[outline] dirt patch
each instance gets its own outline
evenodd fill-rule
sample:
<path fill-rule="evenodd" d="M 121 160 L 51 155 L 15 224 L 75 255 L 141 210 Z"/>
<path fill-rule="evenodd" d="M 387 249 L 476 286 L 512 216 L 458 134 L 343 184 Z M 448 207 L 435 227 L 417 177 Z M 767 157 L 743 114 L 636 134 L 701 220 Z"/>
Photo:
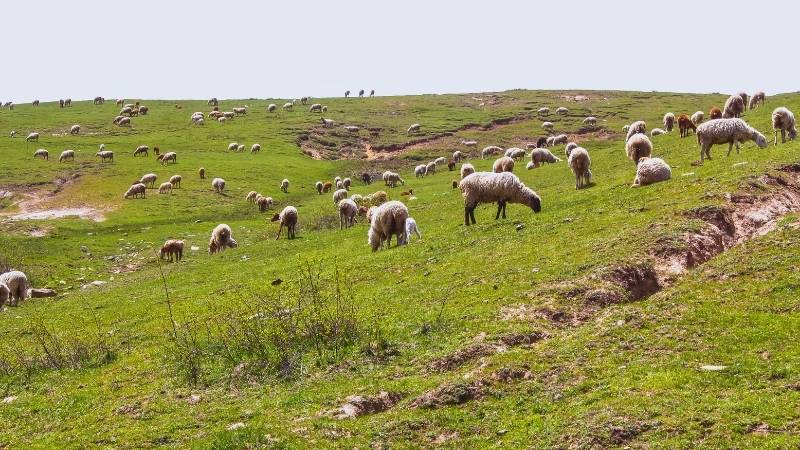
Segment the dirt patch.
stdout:
<path fill-rule="evenodd" d="M 48 208 L 47 205 L 67 187 L 80 178 L 80 172 L 67 176 L 59 176 L 52 181 L 52 189 L 48 191 L 39 190 L 35 187 L 46 185 L 47 183 L 36 183 L 24 186 L 10 187 L 3 187 L 5 191 L 23 195 L 25 199 L 12 204 L 19 209 L 13 214 L 9 213 L 5 214 L 13 221 L 28 220 L 46 220 L 70 217 L 78 217 L 82 219 L 88 219 L 98 222 L 105 220 L 104 210 L 84 205 L 79 205 L 55 208 Z"/>
<path fill-rule="evenodd" d="M 325 413 L 334 417 L 334 418 L 341 419 L 351 418 L 385 411 L 392 407 L 402 399 L 403 395 L 396 392 L 382 391 L 376 395 L 366 397 L 358 395 L 349 396 L 344 404 L 338 408 L 334 410 Z"/>
<path fill-rule="evenodd" d="M 454 353 L 435 360 L 428 364 L 428 372 L 442 372 L 454 370 L 467 362 L 472 361 L 478 358 L 489 355 L 495 352 L 495 348 L 487 344 L 479 343 L 459 350 Z"/>
<path fill-rule="evenodd" d="M 491 383 L 486 380 L 480 379 L 469 382 L 458 382 L 445 384 L 423 394 L 415 399 L 409 404 L 409 408 L 436 408 L 444 406 L 462 404 L 474 399 L 482 397 Z"/>
<path fill-rule="evenodd" d="M 503 383 L 508 383 L 520 380 L 527 380 L 532 378 L 532 374 L 528 366 L 524 366 L 520 367 L 504 367 L 492 373 L 490 376 L 493 380 Z"/>
<path fill-rule="evenodd" d="M 11 220 L 37 220 L 56 219 L 70 217 L 78 217 L 82 219 L 90 219 L 98 222 L 106 220 L 101 212 L 92 208 L 86 207 L 69 208 L 42 210 L 37 210 L 31 211 L 26 209 L 24 212 L 11 216 Z"/>
<path fill-rule="evenodd" d="M 511 347 L 525 345 L 531 345 L 549 337 L 546 333 L 537 331 L 536 332 L 524 333 L 514 333 L 503 335 L 499 337 L 499 342 L 506 346 Z"/>

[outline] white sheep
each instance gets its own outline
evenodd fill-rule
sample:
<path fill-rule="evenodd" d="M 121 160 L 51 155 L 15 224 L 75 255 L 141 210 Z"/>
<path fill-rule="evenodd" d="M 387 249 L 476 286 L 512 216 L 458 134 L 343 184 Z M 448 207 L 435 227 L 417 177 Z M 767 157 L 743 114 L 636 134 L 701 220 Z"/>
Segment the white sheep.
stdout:
<path fill-rule="evenodd" d="M 418 226 L 416 222 L 412 217 L 407 217 L 405 225 L 405 231 L 406 239 L 405 244 L 409 244 L 412 234 L 416 234 L 419 239 L 423 238 L 422 237 L 421 233 Z"/>
<path fill-rule="evenodd" d="M 75 135 L 79 134 L 81 129 L 81 126 L 77 124 L 74 125 L 70 127 L 70 134 Z"/>
<path fill-rule="evenodd" d="M 33 153 L 34 158 L 39 157 L 44 160 L 49 160 L 49 152 L 45 149 L 38 149 Z"/>
<path fill-rule="evenodd" d="M 646 123 L 643 121 L 634 121 L 629 127 L 626 137 L 626 141 L 635 134 L 646 134 Z"/>
<path fill-rule="evenodd" d="M 232 107 L 232 112 L 236 115 L 246 115 L 247 113 L 247 108 L 245 107 L 234 107 L 233 109 Z"/>
<path fill-rule="evenodd" d="M 781 132 L 781 143 L 785 143 L 787 131 L 790 140 L 794 140 L 797 136 L 796 123 L 794 115 L 790 110 L 784 107 L 777 107 L 772 114 L 772 125 L 775 133 L 774 145 L 777 145 L 778 141 L 778 133 Z"/>
<path fill-rule="evenodd" d="M 4 284 L 8 289 L 9 303 L 13 306 L 17 306 L 19 301 L 28 298 L 28 293 L 29 283 L 26 275 L 20 271 L 14 270 L 0 274 L 0 283 Z"/>
<path fill-rule="evenodd" d="M 38 142 L 39 138 L 39 133 L 37 132 L 32 132 L 26 137 L 26 141 L 29 142 L 34 142 L 32 141 Z"/>
<path fill-rule="evenodd" d="M 236 142 L 231 142 L 228 147 L 228 150 L 231 151 L 237 151 L 239 144 Z"/>
<path fill-rule="evenodd" d="M 528 169 L 537 168 L 541 165 L 545 163 L 556 163 L 561 161 L 561 159 L 552 154 L 549 149 L 543 148 L 534 148 L 530 154 L 531 160 L 527 167 Z"/>
<path fill-rule="evenodd" d="M 560 107 L 555 110 L 556 114 L 563 115 L 568 115 L 569 113 L 569 109 L 565 107 Z"/>
<path fill-rule="evenodd" d="M 347 177 L 342 180 L 342 182 L 343 188 L 349 191 L 352 184 L 352 182 L 351 178 Z"/>
<path fill-rule="evenodd" d="M 667 180 L 671 178 L 671 168 L 663 159 L 657 158 L 643 157 L 638 162 L 636 176 L 634 181 L 631 187 L 636 187 L 643 186 L 654 183 Z"/>
<path fill-rule="evenodd" d="M 163 182 L 159 187 L 159 194 L 171 194 L 173 186 L 171 182 Z"/>
<path fill-rule="evenodd" d="M 525 151 L 526 150 L 515 147 L 510 147 L 505 151 L 505 155 L 503 156 L 509 157 L 515 160 L 520 160 L 525 157 Z"/>
<path fill-rule="evenodd" d="M 723 109 L 723 113 L 722 118 L 737 118 L 741 115 L 744 110 L 744 104 L 741 96 L 737 95 L 731 95 L 726 101 Z"/>
<path fill-rule="evenodd" d="M 217 177 L 212 180 L 212 187 L 216 193 L 220 193 L 221 195 L 224 191 L 226 183 L 224 179 Z"/>
<path fill-rule="evenodd" d="M 565 149 L 565 156 L 568 158 L 572 150 L 579 147 L 577 143 L 573 142 L 570 142 L 566 144 Z"/>
<path fill-rule="evenodd" d="M 651 137 L 653 136 L 657 136 L 662 135 L 667 133 L 668 132 L 660 128 L 655 128 L 651 130 Z"/>
<path fill-rule="evenodd" d="M 475 140 L 463 140 L 462 139 L 461 144 L 471 149 L 476 149 L 478 144 L 479 143 Z"/>
<path fill-rule="evenodd" d="M 342 199 L 338 204 L 339 213 L 340 221 L 340 229 L 352 227 L 354 224 L 355 220 L 358 210 L 358 206 L 354 200 L 350 199 Z"/>
<path fill-rule="evenodd" d="M 500 153 L 502 150 L 502 148 L 498 146 L 488 146 L 484 148 L 483 148 L 481 152 L 481 159 L 485 159 L 486 157 L 494 155 Z"/>
<path fill-rule="evenodd" d="M 309 112 L 322 112 L 322 105 L 318 103 L 314 103 L 316 104 L 312 104 L 309 109 Z"/>
<path fill-rule="evenodd" d="M 397 183 L 404 185 L 405 183 L 404 179 L 400 177 L 400 175 L 394 172 L 390 172 L 385 179 L 390 187 L 396 187 Z"/>
<path fill-rule="evenodd" d="M 261 145 L 257 143 L 256 143 L 251 146 L 251 154 L 253 153 L 257 153 L 261 151 Z"/>
<path fill-rule="evenodd" d="M 459 163 L 464 159 L 466 159 L 464 153 L 458 150 L 453 153 L 452 158 L 453 162 L 455 163 Z"/>
<path fill-rule="evenodd" d="M 113 151 L 105 150 L 97 152 L 95 156 L 100 157 L 102 162 L 108 160 L 112 162 L 113 162 L 114 156 L 114 155 Z"/>
<path fill-rule="evenodd" d="M 263 212 L 273 205 L 273 199 L 270 197 L 264 197 L 259 194 L 258 194 L 255 200 L 255 204 L 258 206 L 260 211 Z"/>
<path fill-rule="evenodd" d="M 591 116 L 584 118 L 583 123 L 586 125 L 594 127 L 596 125 L 597 121 L 596 117 L 592 116 Z"/>
<path fill-rule="evenodd" d="M 11 138 L 14 138 L 16 136 L 17 132 L 15 130 L 11 130 L 10 135 Z"/>
<path fill-rule="evenodd" d="M 291 102 L 286 102 L 282 107 L 283 110 L 288 111 L 292 111 L 293 109 L 293 103 Z"/>
<path fill-rule="evenodd" d="M 284 226 L 287 228 L 287 235 L 288 239 L 294 239 L 296 236 L 296 227 L 298 220 L 298 210 L 292 206 L 286 206 L 279 214 L 275 214 L 272 219 L 273 222 L 279 221 L 280 223 L 279 232 L 275 240 L 279 239 Z"/>
<path fill-rule="evenodd" d="M 285 193 L 288 193 L 289 184 L 290 184 L 288 179 L 283 179 L 280 184 L 280 190 Z"/>
<path fill-rule="evenodd" d="M 321 182 L 323 181 L 318 181 L 315 183 L 315 187 L 319 195 L 321 195 L 323 192 L 324 184 Z"/>
<path fill-rule="evenodd" d="M 567 144 L 568 140 L 568 136 L 564 134 L 554 136 L 552 141 L 552 145 Z"/>
<path fill-rule="evenodd" d="M 243 152 L 245 148 L 246 147 L 242 144 L 239 144 L 236 150 L 238 152 Z"/>
<path fill-rule="evenodd" d="M 447 159 L 444 157 L 437 157 L 433 162 L 438 166 L 443 166 L 447 164 Z"/>
<path fill-rule="evenodd" d="M 415 176 L 416 177 L 418 178 L 425 177 L 427 173 L 425 164 L 421 164 L 416 166 L 414 170 Z"/>
<path fill-rule="evenodd" d="M 173 163 L 177 163 L 177 156 L 176 152 L 169 152 L 159 155 L 157 159 L 161 162 L 162 166 L 163 165 L 171 160 Z"/>
<path fill-rule="evenodd" d="M 131 122 L 131 121 L 129 117 L 120 117 L 118 121 L 116 121 L 116 124 L 119 126 L 130 126 Z"/>
<path fill-rule="evenodd" d="M 581 147 L 577 147 L 570 152 L 568 160 L 568 164 L 574 175 L 576 180 L 576 189 L 580 189 L 589 185 L 592 175 L 590 168 L 591 168 L 591 160 L 587 150 Z"/>
<path fill-rule="evenodd" d="M 397 236 L 397 245 L 404 245 L 406 241 L 406 221 L 409 216 L 407 207 L 402 203 L 398 201 L 389 201 L 371 209 L 368 217 L 370 221 L 370 227 L 368 231 L 368 242 L 374 252 L 383 247 L 383 243 L 387 241 L 387 248 L 391 246 L 391 242 L 392 236 Z"/>
<path fill-rule="evenodd" d="M 218 224 L 212 231 L 208 246 L 208 250 L 210 254 L 214 254 L 223 251 L 228 248 L 234 248 L 238 247 L 238 243 L 232 236 L 232 229 L 226 224 Z"/>
<path fill-rule="evenodd" d="M 538 115 L 547 116 L 550 114 L 550 109 L 547 107 L 542 107 L 538 109 L 537 113 Z"/>
<path fill-rule="evenodd" d="M 331 119 L 321 118 L 321 122 L 324 128 L 332 128 L 335 126 L 335 122 Z"/>
<path fill-rule="evenodd" d="M 711 119 L 697 127 L 696 135 L 701 148 L 700 163 L 702 164 L 705 158 L 711 159 L 710 152 L 711 145 L 728 143 L 729 147 L 727 155 L 729 156 L 735 143 L 738 155 L 740 146 L 739 144 L 750 140 L 754 141 L 759 148 L 766 148 L 768 144 L 765 137 L 757 130 L 749 126 L 744 120 L 736 118 Z"/>
<path fill-rule="evenodd" d="M 552 131 L 554 127 L 554 125 L 552 122 L 546 121 L 541 124 L 541 126 L 542 128 L 548 131 Z"/>
<path fill-rule="evenodd" d="M 692 123 L 696 126 L 700 125 L 703 122 L 704 118 L 704 112 L 702 111 L 696 111 L 696 112 L 692 114 L 690 119 Z"/>
<path fill-rule="evenodd" d="M 67 149 L 69 150 L 65 150 L 60 154 L 59 161 L 59 162 L 63 162 L 69 160 L 70 160 L 74 161 L 75 157 L 75 151 L 73 150 Z"/>
<path fill-rule="evenodd" d="M 157 178 L 156 174 L 150 173 L 144 175 L 140 178 L 139 183 L 141 183 L 151 188 L 155 188 L 154 184 Z"/>
<path fill-rule="evenodd" d="M 277 109 L 277 105 L 273 103 L 267 106 L 267 111 L 270 112 L 275 112 Z"/>
<path fill-rule="evenodd" d="M 415 123 L 411 125 L 410 125 L 407 130 L 407 134 L 414 134 L 418 133 L 421 129 L 421 125 L 419 123 Z"/>
<path fill-rule="evenodd" d="M 541 200 L 537 194 L 521 182 L 517 176 L 509 172 L 496 173 L 488 172 L 476 172 L 467 176 L 458 184 L 464 198 L 465 208 L 465 225 L 476 224 L 474 211 L 479 203 L 492 203 L 497 202 L 498 207 L 495 219 L 499 219 L 501 212 L 505 219 L 506 203 L 513 203 L 528 205 L 536 213 L 541 212 Z"/>
<path fill-rule="evenodd" d="M 359 131 L 359 127 L 357 126 L 349 125 L 351 126 L 344 126 L 344 129 L 349 132 L 352 133 L 356 133 Z"/>
<path fill-rule="evenodd" d="M 473 173 L 475 173 L 475 169 L 473 165 L 468 163 L 465 163 L 461 165 L 460 174 L 462 179 L 469 175 Z"/>
<path fill-rule="evenodd" d="M 127 199 L 133 197 L 131 198 L 136 198 L 140 196 L 145 199 L 146 195 L 146 184 L 139 182 L 141 183 L 135 183 L 124 193 L 123 198 Z"/>
<path fill-rule="evenodd" d="M 751 97 L 749 104 L 749 109 L 753 110 L 765 102 L 765 94 L 763 91 L 759 91 Z"/>
<path fill-rule="evenodd" d="M 338 205 L 341 200 L 345 199 L 348 195 L 348 191 L 345 189 L 337 189 L 332 195 L 333 202 L 334 206 Z"/>
<path fill-rule="evenodd" d="M 676 117 L 674 113 L 670 112 L 667 112 L 663 117 L 662 122 L 666 132 L 671 132 L 673 128 L 676 121 Z"/>
<path fill-rule="evenodd" d="M 626 142 L 625 147 L 627 157 L 637 164 L 642 157 L 648 157 L 651 155 L 653 147 L 652 143 L 648 137 L 644 134 L 637 134 L 633 136 Z"/>

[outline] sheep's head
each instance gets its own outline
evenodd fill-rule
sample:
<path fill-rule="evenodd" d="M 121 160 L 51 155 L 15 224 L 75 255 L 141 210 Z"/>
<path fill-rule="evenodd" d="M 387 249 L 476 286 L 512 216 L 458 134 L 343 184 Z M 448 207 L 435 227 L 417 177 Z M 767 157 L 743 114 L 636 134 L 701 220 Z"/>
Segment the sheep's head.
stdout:
<path fill-rule="evenodd" d="M 237 248 L 238 246 L 238 244 L 236 240 L 230 237 L 226 245 L 226 246 L 230 248 Z"/>
<path fill-rule="evenodd" d="M 796 128 L 792 128 L 791 130 L 790 128 L 788 135 L 791 140 L 794 140 L 797 136 L 797 132 Z"/>
<path fill-rule="evenodd" d="M 756 145 L 760 148 L 765 148 L 768 146 L 767 141 L 764 135 L 757 131 L 755 131 L 754 134 L 754 138 Z"/>
<path fill-rule="evenodd" d="M 280 215 L 279 213 L 275 213 L 271 219 L 271 222 L 276 222 L 280 220 Z"/>

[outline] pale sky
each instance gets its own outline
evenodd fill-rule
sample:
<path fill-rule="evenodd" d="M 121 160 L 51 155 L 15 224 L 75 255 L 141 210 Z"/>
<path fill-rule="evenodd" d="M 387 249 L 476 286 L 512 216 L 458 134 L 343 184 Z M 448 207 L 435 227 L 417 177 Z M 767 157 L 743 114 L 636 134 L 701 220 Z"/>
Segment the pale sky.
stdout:
<path fill-rule="evenodd" d="M 656 1 L 576 1 L 436 0 L 416 1 L 349 0 L 323 1 L 291 0 L 270 1 L 206 0 L 75 0 L 71 1 L 3 0 L 2 9 L 3 62 L 0 67 L 0 100 L 24 103 L 36 98 L 46 101 L 62 98 L 87 99 L 95 96 L 156 99 L 207 98 L 281 98 L 341 96 L 345 90 L 374 89 L 378 95 L 493 91 L 511 89 L 603 89 L 690 92 L 727 92 L 764 90 L 768 95 L 798 90 L 796 43 L 800 2 L 787 0 L 754 1 L 682 0 Z"/>

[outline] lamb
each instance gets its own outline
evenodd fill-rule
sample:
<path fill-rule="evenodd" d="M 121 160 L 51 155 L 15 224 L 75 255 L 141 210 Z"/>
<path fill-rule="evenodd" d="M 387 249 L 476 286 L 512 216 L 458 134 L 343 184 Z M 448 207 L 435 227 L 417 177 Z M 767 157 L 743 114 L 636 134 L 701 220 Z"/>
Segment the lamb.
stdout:
<path fill-rule="evenodd" d="M 586 125 L 594 127 L 595 126 L 597 121 L 596 117 L 592 116 L 591 116 L 584 118 L 583 123 Z"/>
<path fill-rule="evenodd" d="M 565 147 L 565 156 L 568 158 L 572 150 L 579 147 L 577 143 L 573 142 L 569 142 Z"/>
<path fill-rule="evenodd" d="M 530 157 L 531 157 L 531 161 L 527 167 L 529 169 L 533 168 L 537 168 L 541 165 L 545 163 L 553 163 L 560 162 L 561 159 L 552 154 L 549 149 L 541 148 L 537 148 L 532 150 Z"/>
<path fill-rule="evenodd" d="M 338 203 L 340 222 L 340 229 L 352 227 L 355 222 L 355 218 L 358 212 L 358 206 L 354 200 L 350 199 L 343 199 Z"/>
<path fill-rule="evenodd" d="M 333 120 L 324 118 L 321 118 L 321 122 L 324 128 L 332 128 L 335 126 L 335 122 Z"/>
<path fill-rule="evenodd" d="M 176 152 L 168 152 L 163 154 L 161 154 L 157 159 L 162 162 L 160 163 L 163 165 L 169 161 L 171 161 L 174 163 L 178 162 L 177 161 L 177 156 Z"/>
<path fill-rule="evenodd" d="M 70 130 L 70 134 L 72 135 L 76 135 L 80 133 L 81 127 L 81 126 L 76 124 L 76 125 L 71 126 Z"/>
<path fill-rule="evenodd" d="M 331 182 L 325 182 L 323 185 L 322 192 L 325 193 L 329 192 L 332 188 L 333 186 Z"/>
<path fill-rule="evenodd" d="M 466 159 L 464 153 L 461 153 L 463 152 L 457 150 L 457 151 L 454 152 L 452 156 L 452 160 L 456 163 L 460 163 L 462 159 Z"/>
<path fill-rule="evenodd" d="M 514 167 L 515 163 L 514 159 L 507 156 L 502 157 L 497 159 L 493 164 L 493 172 L 497 173 L 506 172 L 513 172 Z"/>
<path fill-rule="evenodd" d="M 587 150 L 581 147 L 577 147 L 571 151 L 568 160 L 568 164 L 575 176 L 576 182 L 576 189 L 580 189 L 587 186 L 591 183 L 592 174 L 590 169 L 591 165 L 591 160 Z"/>
<path fill-rule="evenodd" d="M 348 177 L 347 177 L 342 180 L 342 184 L 344 188 L 345 189 L 349 191 L 352 184 L 352 180 Z"/>
<path fill-rule="evenodd" d="M 796 123 L 794 115 L 790 110 L 784 107 L 777 107 L 772 114 L 772 125 L 775 132 L 775 136 L 774 145 L 777 145 L 779 130 L 781 134 L 781 143 L 786 143 L 786 134 L 788 130 L 789 139 L 793 140 L 797 137 Z"/>
<path fill-rule="evenodd" d="M 183 251 L 184 247 L 184 241 L 180 240 L 171 239 L 166 241 L 162 246 L 159 253 L 159 259 L 166 259 L 171 262 L 173 261 L 173 257 L 175 262 L 179 262 L 182 258 Z"/>
<path fill-rule="evenodd" d="M 276 238 L 278 240 L 285 225 L 287 231 L 288 239 L 294 239 L 296 236 L 296 227 L 298 219 L 298 212 L 296 208 L 292 206 L 286 206 L 279 214 L 275 214 L 271 220 L 273 222 L 279 221 L 280 223 L 279 232 Z"/>
<path fill-rule="evenodd" d="M 407 207 L 402 202 L 396 201 L 389 201 L 370 210 L 368 217 L 370 221 L 370 227 L 368 231 L 368 242 L 374 252 L 383 247 L 384 240 L 387 242 L 387 248 L 391 246 L 391 242 L 392 236 L 397 236 L 397 245 L 403 245 L 406 241 L 406 221 L 409 216 Z"/>
<path fill-rule="evenodd" d="M 232 236 L 231 228 L 226 224 L 218 224 L 212 231 L 208 246 L 209 253 L 214 254 L 223 251 L 227 248 L 234 248 L 238 247 L 238 243 Z"/>
<path fill-rule="evenodd" d="M 14 270 L 0 274 L 0 284 L 5 285 L 8 289 L 8 296 L 10 305 L 14 306 L 18 305 L 19 300 L 25 300 L 28 296 L 28 291 L 29 283 L 26 275 L 20 271 Z"/>
<path fill-rule="evenodd" d="M 722 112 L 719 108 L 715 107 L 710 108 L 709 117 L 710 120 L 723 118 L 722 116 Z"/>
<path fill-rule="evenodd" d="M 568 142 L 568 138 L 566 134 L 562 134 L 557 136 L 553 137 L 552 145 L 566 144 Z"/>
<path fill-rule="evenodd" d="M 139 197 L 144 198 L 146 197 L 146 188 L 145 184 L 141 183 L 135 183 L 126 191 L 123 197 L 124 199 L 135 198 Z"/>
<path fill-rule="evenodd" d="M 631 124 L 627 132 L 626 141 L 630 139 L 634 134 L 646 134 L 646 123 L 643 121 L 636 121 Z"/>
<path fill-rule="evenodd" d="M 259 195 L 256 191 L 249 191 L 245 198 L 246 200 L 247 201 L 251 203 L 255 203 L 256 199 Z"/>
<path fill-rule="evenodd" d="M 315 183 L 315 187 L 319 195 L 321 195 L 323 192 L 324 185 L 323 184 L 320 180 Z"/>
<path fill-rule="evenodd" d="M 271 207 L 273 203 L 273 199 L 270 197 L 265 197 L 258 195 L 255 202 L 261 212 L 262 212 L 266 211 L 269 207 Z"/>
<path fill-rule="evenodd" d="M 744 104 L 741 97 L 737 95 L 731 95 L 725 103 L 723 110 L 722 118 L 737 118 L 741 115 L 744 110 Z"/>
<path fill-rule="evenodd" d="M 171 194 L 173 186 L 172 183 L 168 182 L 163 182 L 159 187 L 159 194 Z"/>
<path fill-rule="evenodd" d="M 288 193 L 289 181 L 288 179 L 283 179 L 280 184 L 280 190 L 285 193 Z"/>
<path fill-rule="evenodd" d="M 59 161 L 59 162 L 63 162 L 69 160 L 70 160 L 74 161 L 75 157 L 75 152 L 76 151 L 72 150 L 67 149 L 69 150 L 65 150 L 60 154 Z"/>
<path fill-rule="evenodd" d="M 667 180 L 671 178 L 671 168 L 663 159 L 657 158 L 643 157 L 638 162 L 636 176 L 631 187 L 639 187 L 658 182 Z"/>
<path fill-rule="evenodd" d="M 473 165 L 468 163 L 463 163 L 460 170 L 461 177 L 462 179 L 469 175 L 473 173 L 475 173 L 475 169 Z"/>
<path fill-rule="evenodd" d="M 496 173 L 486 172 L 476 172 L 464 178 L 459 184 L 464 200 L 465 208 L 465 225 L 476 224 L 474 211 L 479 203 L 492 203 L 497 202 L 498 207 L 495 219 L 499 218 L 501 213 L 505 219 L 506 204 L 510 202 L 527 205 L 536 213 L 541 212 L 541 199 L 533 190 L 524 185 L 517 176 L 509 172 Z"/>
<path fill-rule="evenodd" d="M 664 127 L 666 130 L 666 132 L 671 132 L 674 126 L 676 119 L 676 118 L 674 114 L 675 113 L 669 112 L 664 115 L 663 119 L 663 123 Z"/>
<path fill-rule="evenodd" d="M 705 158 L 711 159 L 710 152 L 711 145 L 729 143 L 729 149 L 727 155 L 729 155 L 735 143 L 738 155 L 740 145 L 739 144 L 746 141 L 753 140 L 759 148 L 766 148 L 768 144 L 765 137 L 757 130 L 749 126 L 744 120 L 736 118 L 730 118 L 728 119 L 715 119 L 702 124 L 697 129 L 696 135 L 701 148 L 700 163 L 702 164 Z"/>
<path fill-rule="evenodd" d="M 651 132 L 651 137 L 653 136 L 657 136 L 662 135 L 667 133 L 666 131 L 660 128 L 654 128 Z"/>
<path fill-rule="evenodd" d="M 542 128 L 548 131 L 552 131 L 554 127 L 554 125 L 552 122 L 546 121 L 541 124 L 541 126 Z"/>
<path fill-rule="evenodd" d="M 113 162 L 114 156 L 114 155 L 113 151 L 103 150 L 105 151 L 100 151 L 96 153 L 96 157 L 97 156 L 101 158 L 101 162 L 108 160 L 112 162 Z"/>
<path fill-rule="evenodd" d="M 228 147 L 228 151 L 237 151 L 238 149 L 239 144 L 236 142 L 231 142 Z"/>
<path fill-rule="evenodd" d="M 141 155 L 145 156 L 149 156 L 149 147 L 146 145 L 139 145 L 136 149 L 133 154 L 134 157 Z"/>
<path fill-rule="evenodd" d="M 696 111 L 690 118 L 691 122 L 695 125 L 695 127 L 702 123 L 704 119 L 704 112 L 702 111 Z"/>
<path fill-rule="evenodd" d="M 416 166 L 414 170 L 415 176 L 416 178 L 424 177 L 427 173 L 425 164 L 421 164 Z"/>
<path fill-rule="evenodd" d="M 625 144 L 625 148 L 628 159 L 631 159 L 636 165 L 641 158 L 650 156 L 652 152 L 653 146 L 649 138 L 644 134 L 636 134 Z"/>
<path fill-rule="evenodd" d="M 151 188 L 154 188 L 154 184 L 157 178 L 156 174 L 150 173 L 144 175 L 140 178 L 139 182 Z"/>
<path fill-rule="evenodd" d="M 520 160 L 525 157 L 525 150 L 519 148 L 513 147 L 511 147 L 505 151 L 505 156 L 511 158 L 515 160 Z"/>
<path fill-rule="evenodd" d="M 256 143 L 251 146 L 251 154 L 260 152 L 261 150 L 261 145 L 257 143 Z"/>
<path fill-rule="evenodd" d="M 243 152 L 245 148 L 246 147 L 242 144 L 239 144 L 236 150 L 238 152 Z"/>
<path fill-rule="evenodd" d="M 38 149 L 33 153 L 34 158 L 39 157 L 43 159 L 44 160 L 49 160 L 49 152 L 45 149 Z"/>
<path fill-rule="evenodd" d="M 748 101 L 748 95 L 747 93 L 742 91 L 742 92 L 737 93 L 737 97 L 738 95 L 742 100 L 743 110 L 747 111 Z"/>
<path fill-rule="evenodd" d="M 200 179 L 205 179 L 205 169 L 201 167 L 202 168 L 199 168 L 198 172 Z"/>
<path fill-rule="evenodd" d="M 481 152 L 481 159 L 485 159 L 488 155 L 489 156 L 497 154 L 502 151 L 502 148 L 498 146 L 488 146 L 484 148 L 483 148 Z"/>
<path fill-rule="evenodd" d="M 550 114 L 550 109 L 547 107 L 542 107 L 538 109 L 537 113 L 538 115 L 547 116 Z"/>
<path fill-rule="evenodd" d="M 283 110 L 288 111 L 292 111 L 293 109 L 293 103 L 291 102 L 286 102 L 282 107 Z"/>
<path fill-rule="evenodd" d="M 421 131 L 421 126 L 419 123 L 415 123 L 411 125 L 410 125 L 407 130 L 407 134 L 415 134 Z"/>
<path fill-rule="evenodd" d="M 172 184 L 174 188 L 180 188 L 181 181 L 182 179 L 181 175 L 174 175 L 170 178 L 169 182 Z"/>
<path fill-rule="evenodd" d="M 765 102 L 765 93 L 761 91 L 759 91 L 751 97 L 749 104 L 749 108 L 752 110 L 756 108 Z"/>
<path fill-rule="evenodd" d="M 38 142 L 39 138 L 39 133 L 37 132 L 31 132 L 26 138 L 26 142 Z"/>
<path fill-rule="evenodd" d="M 405 231 L 406 239 L 405 244 L 407 245 L 410 241 L 411 235 L 415 233 L 420 240 L 422 238 L 421 233 L 418 226 L 416 222 L 412 217 L 407 217 L 405 225 Z"/>
<path fill-rule="evenodd" d="M 678 124 L 681 138 L 688 136 L 690 129 L 696 131 L 696 126 L 690 118 L 685 114 L 681 114 L 677 120 Z"/>
<path fill-rule="evenodd" d="M 212 186 L 215 192 L 221 194 L 224 192 L 225 186 L 226 183 L 224 179 L 220 178 L 217 177 L 212 180 Z"/>
<path fill-rule="evenodd" d="M 277 105 L 273 103 L 267 106 L 267 111 L 270 112 L 275 112 L 277 108 Z"/>
<path fill-rule="evenodd" d="M 387 183 L 391 187 L 396 187 L 397 183 L 399 183 L 403 186 L 405 184 L 404 179 L 401 178 L 399 174 L 390 171 L 386 178 Z"/>

